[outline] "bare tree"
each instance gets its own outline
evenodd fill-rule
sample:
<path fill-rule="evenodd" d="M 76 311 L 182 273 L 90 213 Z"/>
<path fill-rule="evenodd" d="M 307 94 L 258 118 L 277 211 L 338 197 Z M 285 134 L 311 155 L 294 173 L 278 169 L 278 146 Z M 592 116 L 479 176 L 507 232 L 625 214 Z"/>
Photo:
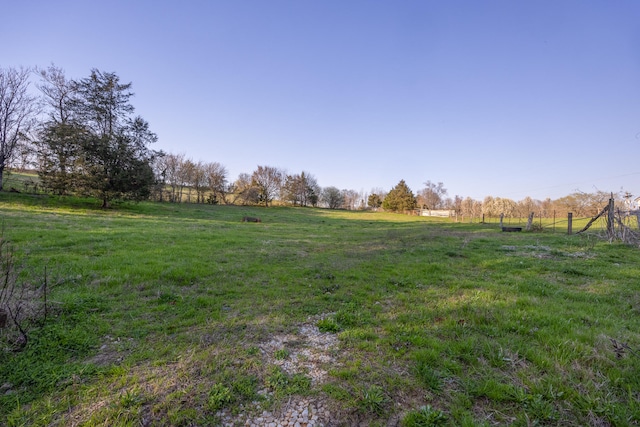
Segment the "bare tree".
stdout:
<path fill-rule="evenodd" d="M 519 217 L 524 218 L 528 217 L 531 212 L 535 212 L 540 204 L 531 198 L 531 197 L 527 196 L 517 203 L 516 209 Z"/>
<path fill-rule="evenodd" d="M 550 198 L 547 197 L 547 198 L 540 203 L 541 216 L 547 218 L 553 217 L 552 216 L 554 212 L 553 203 L 553 202 Z"/>
<path fill-rule="evenodd" d="M 462 215 L 463 198 L 459 195 L 455 195 L 453 201 L 452 199 L 451 207 L 455 212 L 456 216 L 456 220 L 457 222 L 457 217 L 458 215 Z"/>
<path fill-rule="evenodd" d="M 38 112 L 37 98 L 28 93 L 30 69 L 22 68 L 18 69 L 9 68 L 0 70 L 0 190 L 2 190 L 3 174 L 5 169 L 16 154 L 16 148 L 22 142 L 28 140 L 28 136 L 35 124 L 35 118 Z"/>
<path fill-rule="evenodd" d="M 208 188 L 206 180 L 206 174 L 205 165 L 200 161 L 196 163 L 193 163 L 192 182 L 193 187 L 196 192 L 196 203 L 205 203 L 205 194 Z"/>
<path fill-rule="evenodd" d="M 179 203 L 181 202 L 182 194 L 181 168 L 185 158 L 185 154 L 167 154 L 164 161 L 164 170 L 163 172 L 166 178 L 167 182 L 171 189 L 170 201 Z"/>
<path fill-rule="evenodd" d="M 444 187 L 442 182 L 438 182 L 437 184 L 428 181 L 424 183 L 425 188 L 419 191 L 418 196 L 418 204 L 425 209 L 438 209 L 442 207 L 444 201 L 444 197 L 447 193 L 447 191 Z"/>
<path fill-rule="evenodd" d="M 482 202 L 474 200 L 473 200 L 471 213 L 473 217 L 478 216 L 479 218 L 482 214 L 483 205 Z"/>
<path fill-rule="evenodd" d="M 349 210 L 356 210 L 360 204 L 360 199 L 361 201 L 360 195 L 357 191 L 344 189 L 341 192 L 344 202 L 343 207 Z"/>
<path fill-rule="evenodd" d="M 227 190 L 227 170 L 223 165 L 217 162 L 213 162 L 204 164 L 206 184 L 210 193 L 209 200 L 213 203 L 218 203 L 218 198 L 219 196 L 226 205 L 227 202 L 226 198 Z"/>
<path fill-rule="evenodd" d="M 494 198 L 491 196 L 486 196 L 483 201 L 482 204 L 482 214 L 487 216 L 490 217 L 494 217 L 500 214 L 495 212 L 494 207 Z"/>
<path fill-rule="evenodd" d="M 515 201 L 507 198 L 502 198 L 498 197 L 494 198 L 488 197 L 483 204 L 483 208 L 484 212 L 489 214 L 489 216 L 496 217 L 502 215 L 506 217 L 513 218 L 516 213 L 516 209 L 517 205 Z"/>
<path fill-rule="evenodd" d="M 268 207 L 269 203 L 271 203 L 279 193 L 281 188 L 284 176 L 283 171 L 275 167 L 265 166 L 258 166 L 252 175 L 252 181 L 254 186 L 258 188 L 259 194 L 259 201 L 264 203 L 265 207 Z"/>
<path fill-rule="evenodd" d="M 472 222 L 474 217 L 481 212 L 481 208 L 480 203 L 469 197 L 466 197 L 461 203 L 461 212 L 463 217 L 469 218 L 469 222 Z"/>
<path fill-rule="evenodd" d="M 576 192 L 558 199 L 553 202 L 554 208 L 560 215 L 565 215 L 569 212 L 572 212 L 575 216 L 580 217 L 595 216 L 607 202 L 610 194 L 602 191 L 594 193 L 585 193 L 577 190 Z"/>
<path fill-rule="evenodd" d="M 343 207 L 344 203 L 344 195 L 337 187 L 331 186 L 323 189 L 321 193 L 321 199 L 326 205 L 329 209 L 339 209 Z"/>
<path fill-rule="evenodd" d="M 179 177 L 182 189 L 187 188 L 187 202 L 191 204 L 191 191 L 194 186 L 195 172 L 196 166 L 194 162 L 190 159 L 185 159 L 182 163 L 179 172 Z"/>
<path fill-rule="evenodd" d="M 36 85 L 44 96 L 44 101 L 48 109 L 49 120 L 54 123 L 69 123 L 73 117 L 73 112 L 71 105 L 74 95 L 74 90 L 72 82 L 66 78 L 63 70 L 51 64 L 47 69 L 36 69 L 43 83 Z"/>
<path fill-rule="evenodd" d="M 241 173 L 238 177 L 236 181 L 234 182 L 232 191 L 235 196 L 231 203 L 234 204 L 238 198 L 243 205 L 247 204 L 251 204 L 258 203 L 259 197 L 259 191 L 257 187 L 253 183 L 251 175 L 245 173 Z"/>

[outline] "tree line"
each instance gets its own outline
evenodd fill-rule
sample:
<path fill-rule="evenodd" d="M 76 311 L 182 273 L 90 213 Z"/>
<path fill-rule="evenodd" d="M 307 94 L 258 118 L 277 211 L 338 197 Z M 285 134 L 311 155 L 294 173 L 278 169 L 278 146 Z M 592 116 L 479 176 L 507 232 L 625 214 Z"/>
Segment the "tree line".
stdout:
<path fill-rule="evenodd" d="M 602 191 L 593 194 L 577 192 L 556 200 L 534 200 L 528 197 L 520 201 L 490 196 L 481 201 L 457 196 L 449 197 L 443 183 L 427 181 L 415 195 L 403 180 L 390 190 L 374 189 L 368 192 L 321 186 L 310 172 L 289 173 L 284 169 L 260 164 L 252 173 L 242 173 L 233 181 L 229 179 L 228 172 L 222 163 L 195 161 L 183 154 L 167 153 L 149 148 L 158 138 L 144 118 L 134 115 L 132 83 L 122 83 L 116 74 L 93 69 L 86 78 L 68 79 L 62 69 L 52 65 L 46 68 L 0 68 L 0 191 L 6 167 L 35 169 L 39 175 L 41 188 L 50 194 L 92 196 L 98 198 L 106 208 L 113 200 L 154 200 L 163 202 L 256 205 L 270 206 L 275 203 L 297 206 L 325 207 L 332 209 L 381 209 L 397 212 L 414 212 L 418 209 L 449 210 L 459 216 L 471 219 L 486 216 L 526 217 L 531 211 L 545 217 L 566 215 L 569 211 L 579 216 L 594 216 L 610 196 Z M 38 96 L 29 90 L 35 75 Z"/>

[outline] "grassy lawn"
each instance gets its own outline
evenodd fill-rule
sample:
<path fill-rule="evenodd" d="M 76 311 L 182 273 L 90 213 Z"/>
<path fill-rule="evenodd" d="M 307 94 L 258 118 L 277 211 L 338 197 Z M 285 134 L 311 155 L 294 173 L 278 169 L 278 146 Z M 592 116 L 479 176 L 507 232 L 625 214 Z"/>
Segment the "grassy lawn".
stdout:
<path fill-rule="evenodd" d="M 640 250 L 599 240 L 593 236 L 546 232 L 501 233 L 496 225 L 468 224 L 392 214 L 311 209 L 129 203 L 104 212 L 92 201 L 0 193 L 0 210 L 5 238 L 11 242 L 22 265 L 21 281 L 28 283 L 42 282 L 46 266 L 51 312 L 45 325 L 31 331 L 28 346 L 21 352 L 0 351 L 0 426 L 99 425 L 109 426 L 170 425 L 219 425 L 226 415 L 241 424 L 254 413 L 276 410 L 293 398 L 322 399 L 334 424 L 385 426 L 392 421 L 405 426 L 453 425 L 512 425 L 619 426 L 640 424 Z M 262 223 L 241 223 L 244 215 L 261 217 Z"/>

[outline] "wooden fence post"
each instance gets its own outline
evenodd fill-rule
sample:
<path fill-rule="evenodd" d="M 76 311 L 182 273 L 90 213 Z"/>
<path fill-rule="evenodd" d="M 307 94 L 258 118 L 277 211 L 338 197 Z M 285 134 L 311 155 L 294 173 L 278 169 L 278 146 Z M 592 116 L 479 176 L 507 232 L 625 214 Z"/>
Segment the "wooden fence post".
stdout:
<path fill-rule="evenodd" d="M 527 224 L 526 229 L 527 231 L 531 231 L 532 227 L 532 223 L 534 215 L 534 212 L 531 212 L 529 215 Z"/>
<path fill-rule="evenodd" d="M 614 236 L 614 201 L 613 196 L 611 193 L 611 197 L 609 200 L 608 214 L 607 221 L 607 232 L 610 239 Z"/>
<path fill-rule="evenodd" d="M 568 234 L 571 235 L 572 233 L 572 219 L 573 215 L 570 211 L 568 214 Z"/>

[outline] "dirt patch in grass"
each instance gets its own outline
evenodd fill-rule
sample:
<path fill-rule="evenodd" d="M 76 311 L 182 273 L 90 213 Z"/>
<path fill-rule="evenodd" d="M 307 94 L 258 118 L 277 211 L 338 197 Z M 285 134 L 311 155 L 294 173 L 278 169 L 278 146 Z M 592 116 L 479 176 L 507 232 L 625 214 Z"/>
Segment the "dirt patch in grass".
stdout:
<path fill-rule="evenodd" d="M 102 343 L 97 353 L 86 361 L 86 363 L 102 367 L 121 363 L 131 352 L 134 342 L 133 338 L 124 338 L 114 337 L 107 335 L 102 338 Z"/>

